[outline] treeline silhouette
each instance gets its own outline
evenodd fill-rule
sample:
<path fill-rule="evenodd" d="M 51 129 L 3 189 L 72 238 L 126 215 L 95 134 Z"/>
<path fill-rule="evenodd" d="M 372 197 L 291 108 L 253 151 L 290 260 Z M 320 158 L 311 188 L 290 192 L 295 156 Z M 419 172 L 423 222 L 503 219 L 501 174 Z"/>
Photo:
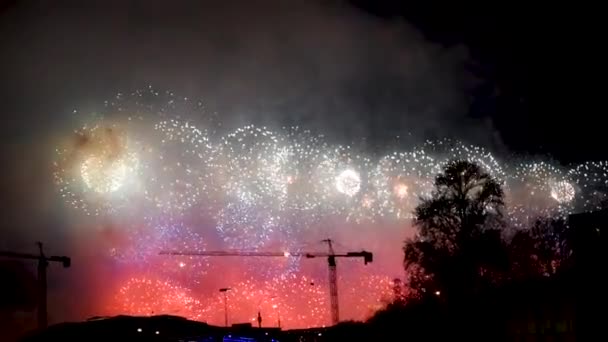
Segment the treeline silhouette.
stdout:
<path fill-rule="evenodd" d="M 575 340 L 576 275 L 573 231 L 564 218 L 539 218 L 526 229 L 510 230 L 504 212 L 504 193 L 501 184 L 478 165 L 465 161 L 453 161 L 448 164 L 436 178 L 434 191 L 429 198 L 423 198 L 415 211 L 414 224 L 418 233 L 404 243 L 404 266 L 407 277 L 403 291 L 396 291 L 394 300 L 366 323 L 366 333 L 357 333 L 355 340 L 406 339 L 414 341 L 462 340 L 509 341 L 566 341 Z"/>

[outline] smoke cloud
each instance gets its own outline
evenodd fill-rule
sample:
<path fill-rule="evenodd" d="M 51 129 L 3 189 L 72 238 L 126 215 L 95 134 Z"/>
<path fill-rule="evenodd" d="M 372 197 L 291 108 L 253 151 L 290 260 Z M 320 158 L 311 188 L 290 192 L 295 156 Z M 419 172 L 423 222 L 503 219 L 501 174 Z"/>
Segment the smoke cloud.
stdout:
<path fill-rule="evenodd" d="M 35 128 L 60 126 L 72 108 L 91 108 L 118 91 L 128 91 L 151 84 L 158 88 L 167 88 L 185 96 L 201 97 L 212 111 L 216 111 L 228 122 L 253 122 L 270 125 L 301 125 L 339 139 L 356 140 L 363 138 L 381 141 L 385 136 L 412 134 L 418 138 L 447 135 L 475 139 L 483 125 L 467 118 L 467 93 L 476 82 L 467 72 L 468 54 L 464 47 L 447 48 L 427 42 L 422 35 L 404 21 L 379 19 L 340 1 L 230 1 L 179 1 L 172 5 L 159 1 L 97 1 L 90 2 L 66 1 L 38 4 L 22 4 L 4 14 L 2 31 L 4 51 L 2 58 L 4 93 L 14 115 L 26 113 L 29 120 L 20 115 L 7 127 L 13 136 L 24 131 L 39 133 Z M 37 119 L 38 127 L 31 127 L 31 119 Z"/>
<path fill-rule="evenodd" d="M 4 143 L 1 151 L 4 169 L 2 202 L 7 204 L 0 234 L 3 248 L 34 250 L 33 241 L 43 240 L 59 254 L 75 252 L 73 241 L 65 240 L 68 220 L 53 186 L 50 166 L 55 142 L 63 134 L 69 134 L 74 124 L 73 110 L 94 111 L 117 92 L 143 88 L 149 84 L 188 97 L 201 98 L 210 112 L 217 112 L 223 122 L 230 126 L 252 123 L 274 127 L 298 125 L 326 135 L 329 141 L 346 143 L 365 139 L 372 146 L 387 144 L 395 135 L 412 142 L 435 137 L 456 137 L 478 143 L 494 142 L 490 123 L 475 121 L 467 116 L 469 91 L 478 83 L 467 71 L 469 57 L 465 47 L 444 47 L 433 44 L 406 22 L 376 18 L 341 1 L 177 1 L 173 2 L 144 0 L 85 1 L 65 0 L 44 2 L 21 1 L 0 14 L 0 96 L 4 121 L 0 128 Z M 76 288 L 86 288 L 85 280 L 76 275 L 87 268 L 76 259 L 69 281 Z M 54 313 L 57 320 L 65 318 L 59 313 Z"/>

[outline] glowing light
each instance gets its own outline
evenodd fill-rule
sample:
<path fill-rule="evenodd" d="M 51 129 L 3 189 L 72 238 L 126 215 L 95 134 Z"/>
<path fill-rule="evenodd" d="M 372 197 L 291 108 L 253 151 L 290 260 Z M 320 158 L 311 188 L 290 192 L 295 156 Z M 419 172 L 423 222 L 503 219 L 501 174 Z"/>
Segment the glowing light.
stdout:
<path fill-rule="evenodd" d="M 81 210 L 88 215 L 98 215 L 102 213 L 110 213 L 121 207 L 130 206 L 130 199 L 135 198 L 139 195 L 137 186 L 139 179 L 139 163 L 134 151 L 136 144 L 132 140 L 122 124 L 99 121 L 92 125 L 80 127 L 64 146 L 56 150 L 57 158 L 55 162 L 54 178 L 65 201 L 73 207 Z"/>
<path fill-rule="evenodd" d="M 591 211 L 603 209 L 608 201 L 608 161 L 595 161 L 593 162 L 587 162 L 574 166 L 568 173 L 569 177 L 580 191 L 577 191 L 576 196 L 581 198 L 577 202 L 577 209 L 585 211 Z"/>
<path fill-rule="evenodd" d="M 550 186 L 551 190 L 551 197 L 560 203 L 567 203 L 573 200 L 575 195 L 575 191 L 573 186 L 569 182 L 565 181 L 560 181 L 558 182 L 552 182 Z"/>
<path fill-rule="evenodd" d="M 355 195 L 359 192 L 361 185 L 361 181 L 359 173 L 351 169 L 348 169 L 341 172 L 336 178 L 336 188 L 339 192 L 351 197 Z"/>
<path fill-rule="evenodd" d="M 420 198 L 429 196 L 433 187 L 433 180 L 437 171 L 437 162 L 423 150 L 415 150 L 410 152 L 392 153 L 380 159 L 369 177 L 377 199 L 374 215 L 378 217 L 392 217 L 400 220 L 409 219 Z"/>
<path fill-rule="evenodd" d="M 508 217 L 516 227 L 527 227 L 539 216 L 566 216 L 572 212 L 575 193 L 574 188 L 568 179 L 567 173 L 560 167 L 555 164 L 544 161 L 535 161 L 518 164 L 510 175 L 509 182 L 510 186 L 506 193 Z"/>
<path fill-rule="evenodd" d="M 400 183 L 399 183 L 395 185 L 393 190 L 396 196 L 400 199 L 401 199 L 405 198 L 408 194 L 408 189 L 407 185 Z"/>
<path fill-rule="evenodd" d="M 121 160 L 112 161 L 108 163 L 97 157 L 90 157 L 82 163 L 81 170 L 82 178 L 87 187 L 99 193 L 104 193 L 113 192 L 119 189 L 123 183 L 127 172 L 125 163 Z"/>

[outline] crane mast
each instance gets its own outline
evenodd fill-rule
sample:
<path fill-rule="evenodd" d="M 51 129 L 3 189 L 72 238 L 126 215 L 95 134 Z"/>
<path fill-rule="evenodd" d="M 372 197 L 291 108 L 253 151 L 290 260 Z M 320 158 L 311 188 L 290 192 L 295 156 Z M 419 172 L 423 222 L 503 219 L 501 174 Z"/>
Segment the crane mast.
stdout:
<path fill-rule="evenodd" d="M 46 328 L 47 324 L 47 269 L 49 265 L 49 262 L 57 262 L 62 264 L 64 268 L 69 268 L 71 265 L 71 258 L 64 256 L 52 256 L 48 257 L 44 254 L 42 242 L 36 242 L 39 250 L 39 254 L 33 254 L 8 251 L 0 251 L 0 257 L 7 258 L 38 260 L 37 269 L 37 314 L 38 328 L 41 329 Z"/>
<path fill-rule="evenodd" d="M 339 305 L 338 296 L 337 273 L 337 266 L 335 258 L 335 253 L 332 245 L 333 241 L 330 239 L 326 239 L 322 241 L 328 244 L 328 249 L 329 253 L 328 260 L 328 272 L 329 280 L 328 278 L 330 296 L 331 314 L 332 324 L 336 325 L 339 321 Z"/>

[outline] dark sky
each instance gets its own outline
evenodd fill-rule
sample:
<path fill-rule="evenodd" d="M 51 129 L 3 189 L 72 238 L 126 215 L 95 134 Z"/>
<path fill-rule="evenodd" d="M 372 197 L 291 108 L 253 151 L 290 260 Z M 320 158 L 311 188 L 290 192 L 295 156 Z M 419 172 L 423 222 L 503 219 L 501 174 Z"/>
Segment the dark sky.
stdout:
<path fill-rule="evenodd" d="M 605 106 L 601 92 L 605 68 L 600 53 L 602 40 L 600 26 L 601 19 L 593 7 L 586 4 L 580 6 L 552 4 L 539 6 L 517 1 L 497 1 L 481 5 L 477 2 L 461 1 L 457 2 L 431 1 L 409 2 L 393 0 L 368 1 L 364 0 L 352 0 L 357 6 L 382 18 L 403 17 L 423 32 L 429 40 L 446 45 L 465 44 L 476 62 L 471 71 L 486 81 L 473 92 L 474 99 L 468 113 L 471 117 L 490 118 L 507 147 L 521 153 L 550 154 L 563 162 L 605 159 L 608 155 L 605 148 L 605 125 L 603 121 Z"/>

